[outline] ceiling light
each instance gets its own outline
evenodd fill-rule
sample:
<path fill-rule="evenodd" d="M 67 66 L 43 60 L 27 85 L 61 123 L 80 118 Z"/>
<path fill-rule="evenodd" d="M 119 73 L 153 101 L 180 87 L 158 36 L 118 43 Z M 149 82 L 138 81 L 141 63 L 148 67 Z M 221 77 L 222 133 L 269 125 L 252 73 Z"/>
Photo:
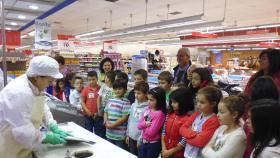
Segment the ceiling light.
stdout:
<path fill-rule="evenodd" d="M 257 29 L 257 27 L 256 26 L 253 26 L 249 27 L 244 27 L 238 28 L 226 29 L 225 31 L 229 32 L 230 31 L 237 31 L 248 30 Z"/>
<path fill-rule="evenodd" d="M 35 10 L 39 9 L 39 6 L 33 5 L 29 5 L 29 8 Z"/>
<path fill-rule="evenodd" d="M 13 30 L 11 28 L 7 27 L 4 29 L 9 30 Z"/>
<path fill-rule="evenodd" d="M 19 25 L 15 22 L 11 22 L 10 24 L 14 26 Z"/>
<path fill-rule="evenodd" d="M 21 15 L 16 16 L 20 19 L 26 19 L 26 16 L 22 15 Z"/>
<path fill-rule="evenodd" d="M 105 31 L 103 30 L 99 30 L 91 32 L 78 35 L 75 36 L 75 38 L 80 38 L 86 36 L 97 34 L 102 33 Z"/>

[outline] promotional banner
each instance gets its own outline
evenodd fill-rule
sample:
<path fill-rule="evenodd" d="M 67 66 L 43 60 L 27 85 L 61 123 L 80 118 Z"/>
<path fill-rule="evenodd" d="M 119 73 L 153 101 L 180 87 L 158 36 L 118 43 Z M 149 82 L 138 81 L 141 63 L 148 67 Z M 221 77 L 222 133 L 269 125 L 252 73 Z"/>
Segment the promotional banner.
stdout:
<path fill-rule="evenodd" d="M 35 20 L 35 48 L 38 49 L 44 49 L 46 50 L 51 49 L 52 44 L 51 39 L 51 25 L 49 23 L 42 20 Z"/>

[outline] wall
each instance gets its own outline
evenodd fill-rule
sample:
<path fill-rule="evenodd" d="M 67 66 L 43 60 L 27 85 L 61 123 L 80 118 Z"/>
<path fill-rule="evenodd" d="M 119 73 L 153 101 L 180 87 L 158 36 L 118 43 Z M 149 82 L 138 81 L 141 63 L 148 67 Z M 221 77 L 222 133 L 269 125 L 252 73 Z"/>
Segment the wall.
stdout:
<path fill-rule="evenodd" d="M 228 51 L 222 51 L 222 65 L 225 66 L 227 65 L 227 60 L 232 58 L 233 57 L 239 57 L 239 59 L 243 59 L 251 56 L 252 57 L 258 57 L 260 53 L 261 52 L 257 50 L 255 51 L 234 51 L 234 53 L 232 53 Z M 212 53 L 210 53 L 210 61 L 211 65 L 215 65 L 216 63 L 216 54 Z"/>

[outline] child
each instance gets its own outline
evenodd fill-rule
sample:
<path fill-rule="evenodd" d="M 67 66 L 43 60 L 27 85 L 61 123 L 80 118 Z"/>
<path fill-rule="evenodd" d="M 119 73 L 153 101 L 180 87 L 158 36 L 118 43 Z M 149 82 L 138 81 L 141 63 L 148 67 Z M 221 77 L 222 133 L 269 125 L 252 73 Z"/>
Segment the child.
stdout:
<path fill-rule="evenodd" d="M 162 134 L 162 158 L 170 158 L 168 157 L 177 158 L 182 158 L 184 155 L 184 149 L 186 142 L 186 140 L 180 136 L 179 131 L 180 127 L 188 120 L 189 116 L 188 111 L 189 113 L 192 109 L 193 111 L 194 104 L 192 99 L 190 90 L 185 88 L 180 88 L 172 92 L 170 96 L 171 102 L 170 110 L 166 118 Z"/>
<path fill-rule="evenodd" d="M 280 156 L 280 114 L 280 106 L 278 102 L 278 101 L 271 99 L 261 99 L 254 102 L 252 102 L 252 106 L 249 112 L 249 116 L 247 122 L 252 134 L 252 145 L 254 149 L 251 155 L 251 158 L 279 158 Z"/>
<path fill-rule="evenodd" d="M 244 112 L 245 108 L 245 104 L 244 100 L 240 97 L 236 96 L 229 96 L 229 97 L 222 99 L 218 106 L 218 111 L 219 111 L 218 115 L 221 126 L 215 132 L 209 143 L 206 145 L 202 151 L 203 158 L 242 158 L 246 147 L 246 135 L 243 129 L 240 125 L 239 120 L 242 116 Z"/>
<path fill-rule="evenodd" d="M 149 86 L 147 82 L 143 81 L 136 83 L 136 85 L 134 87 L 135 95 L 136 99 L 134 103 L 132 104 L 129 118 L 128 123 L 127 133 L 126 142 L 128 144 L 130 152 L 135 155 L 138 155 L 139 139 L 140 141 L 141 131 L 137 128 L 138 122 L 139 124 L 140 117 L 143 113 L 146 108 L 147 106 L 148 108 L 147 94 L 149 90 Z"/>
<path fill-rule="evenodd" d="M 129 101 L 125 98 L 124 97 L 127 87 L 126 81 L 125 81 L 121 79 L 118 79 L 114 81 L 113 85 L 113 89 L 115 93 L 115 98 L 111 99 L 109 99 L 107 104 L 104 110 L 104 119 L 106 130 L 106 136 L 108 141 L 124 149 L 126 148 L 125 143 L 125 138 L 127 126 L 127 122 L 130 110 L 130 105 Z"/>
<path fill-rule="evenodd" d="M 190 88 L 192 92 L 192 96 L 195 104 L 196 104 L 196 95 L 199 90 L 200 89 L 209 85 L 213 85 L 213 81 L 212 77 L 209 72 L 208 69 L 204 68 L 198 68 L 194 70 L 193 69 L 192 76 L 192 77 L 189 87 Z"/>
<path fill-rule="evenodd" d="M 160 88 L 161 87 L 165 90 L 166 98 L 167 107 L 169 105 L 170 97 L 171 89 L 173 81 L 173 77 L 171 73 L 168 71 L 163 71 L 159 74 L 158 79 Z"/>
<path fill-rule="evenodd" d="M 203 88 L 198 91 L 197 96 L 197 104 L 199 112 L 197 112 L 193 113 L 186 123 L 181 127 L 180 132 L 181 135 L 186 138 L 187 143 L 186 144 L 184 155 L 185 158 L 202 158 L 201 150 L 208 142 L 211 138 L 215 131 L 219 126 L 220 125 L 218 119 L 216 115 L 217 111 L 217 106 L 219 102 L 222 97 L 222 94 L 220 90 L 214 87 L 209 86 Z"/>
<path fill-rule="evenodd" d="M 109 99 L 113 98 L 113 83 L 115 80 L 115 72 L 113 71 L 109 71 L 105 73 L 105 84 L 102 85 L 98 93 L 99 94 L 97 102 L 98 110 L 98 116 L 97 114 L 94 120 L 95 122 L 95 134 L 105 139 L 106 137 L 106 129 L 104 123 L 104 109 Z"/>
<path fill-rule="evenodd" d="M 58 79 L 56 82 L 56 87 L 54 95 L 56 97 L 62 101 L 65 102 L 67 102 L 67 99 L 65 85 L 65 80 L 63 77 L 62 79 Z"/>
<path fill-rule="evenodd" d="M 83 89 L 81 96 L 82 110 L 83 108 L 85 119 L 85 127 L 88 131 L 93 132 L 94 122 L 93 123 L 93 118 L 96 114 L 98 110 L 97 109 L 97 104 L 98 92 L 100 88 L 101 87 L 97 84 L 98 80 L 97 72 L 95 71 L 90 71 L 89 73 L 88 71 L 87 77 L 89 84 L 88 86 Z"/>
<path fill-rule="evenodd" d="M 162 88 L 158 87 L 156 87 L 148 91 L 148 100 L 149 106 L 145 111 L 141 117 L 138 125 L 138 129 L 142 130 L 142 143 L 140 147 L 140 151 L 138 155 L 138 158 L 158 158 L 159 155 L 161 151 L 161 144 L 160 137 L 161 129 L 164 123 L 166 110 L 165 92 Z"/>
<path fill-rule="evenodd" d="M 73 90 L 72 94 L 71 92 L 69 98 L 70 104 L 74 105 L 78 110 L 81 110 L 82 109 L 81 102 L 81 92 L 83 88 L 83 80 L 82 78 L 77 76 L 78 77 L 75 77 L 74 85 L 75 89 L 76 90 Z"/>
<path fill-rule="evenodd" d="M 133 75 L 135 84 L 141 81 L 143 81 L 147 82 L 147 79 L 148 75 L 147 71 L 143 69 L 138 69 L 140 70 L 136 70 Z M 128 95 L 127 97 L 131 104 L 135 102 L 135 94 L 134 90 L 131 90 Z"/>

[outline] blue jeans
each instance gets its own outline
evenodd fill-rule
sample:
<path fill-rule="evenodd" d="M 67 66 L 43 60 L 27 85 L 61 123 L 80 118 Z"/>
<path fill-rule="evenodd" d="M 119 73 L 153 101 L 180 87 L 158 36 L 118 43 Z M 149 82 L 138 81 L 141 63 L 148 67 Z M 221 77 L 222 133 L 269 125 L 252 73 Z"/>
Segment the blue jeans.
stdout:
<path fill-rule="evenodd" d="M 94 122 L 93 118 L 92 117 L 84 116 L 85 120 L 85 129 L 86 129 L 91 132 L 93 132 Z"/>
<path fill-rule="evenodd" d="M 159 141 L 155 143 L 145 143 L 147 144 L 143 143 L 141 144 L 139 153 L 138 154 L 138 158 L 158 158 L 161 151 L 161 142 Z"/>
<path fill-rule="evenodd" d="M 113 144 L 125 150 L 127 149 L 126 146 L 126 145 L 124 140 L 114 140 L 107 138 L 108 141 Z"/>

